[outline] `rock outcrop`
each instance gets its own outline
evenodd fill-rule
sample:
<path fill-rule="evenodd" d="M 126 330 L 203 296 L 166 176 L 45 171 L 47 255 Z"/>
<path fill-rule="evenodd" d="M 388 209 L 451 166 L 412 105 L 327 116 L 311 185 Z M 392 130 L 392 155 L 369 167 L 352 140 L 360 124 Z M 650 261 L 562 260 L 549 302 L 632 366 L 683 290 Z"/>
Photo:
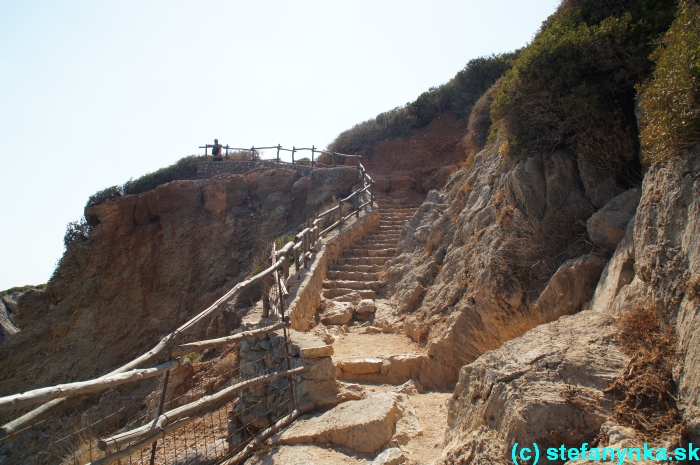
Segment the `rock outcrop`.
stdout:
<path fill-rule="evenodd" d="M 613 396 L 603 392 L 630 360 L 612 341 L 616 330 L 611 316 L 586 310 L 575 315 L 563 317 L 554 322 L 540 326 L 486 354 L 461 370 L 459 380 L 449 406 L 448 420 L 449 428 L 441 463 L 484 463 L 485 458 L 492 463 L 506 463 L 507 453 L 515 442 L 527 444 L 536 443 L 542 447 L 552 447 L 575 442 L 593 442 L 601 426 L 612 414 Z M 471 460 L 466 458 L 471 450 L 475 456 Z"/>
<path fill-rule="evenodd" d="M 700 283 L 700 241 L 700 146 L 685 155 L 650 167 L 644 179 L 638 208 L 627 225 L 622 220 L 615 228 L 625 230 L 623 237 L 616 233 L 617 245 L 596 286 L 592 300 L 584 305 L 586 310 L 537 327 L 489 352 L 463 368 L 450 405 L 448 434 L 439 464 L 509 463 L 506 458 L 514 443 L 536 443 L 546 447 L 597 441 L 607 447 L 638 447 L 645 441 L 671 449 L 683 443 L 677 432 L 685 430 L 687 442 L 697 444 L 700 439 L 700 344 Z M 654 308 L 674 328 L 677 335 L 677 364 L 672 377 L 678 391 L 673 394 L 683 417 L 683 427 L 648 438 L 614 414 L 615 400 L 609 392 L 613 380 L 628 377 L 632 370 L 619 326 L 612 323 L 622 315 L 633 315 L 643 308 Z M 624 196 L 637 196 L 629 191 L 605 205 L 600 215 L 607 215 L 611 209 L 606 208 Z M 566 463 L 594 463 L 579 460 Z M 572 293 L 562 289 L 561 294 Z"/>
<path fill-rule="evenodd" d="M 605 264 L 604 258 L 589 254 L 592 249 L 585 240 L 585 222 L 595 210 L 580 177 L 576 157 L 562 149 L 548 156 L 536 155 L 514 165 L 500 155 L 498 143 L 476 156 L 472 168 L 454 173 L 442 191 L 432 191 L 403 230 L 396 257 L 387 263 L 388 268 L 383 278 L 392 292 L 396 310 L 386 323 L 401 326 L 415 341 L 424 341 L 428 347 L 428 358 L 420 380 L 426 388 L 451 387 L 456 383 L 460 368 L 485 352 L 539 324 L 580 310 L 583 303 L 590 299 L 599 275 Z M 531 306 L 539 299 L 538 311 Z"/>

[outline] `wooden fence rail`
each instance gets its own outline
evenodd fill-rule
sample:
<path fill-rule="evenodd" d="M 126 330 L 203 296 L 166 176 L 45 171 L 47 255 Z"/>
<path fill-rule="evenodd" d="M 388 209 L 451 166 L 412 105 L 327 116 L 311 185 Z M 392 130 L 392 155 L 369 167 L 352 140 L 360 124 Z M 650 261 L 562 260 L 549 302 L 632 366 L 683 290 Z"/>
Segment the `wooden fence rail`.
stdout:
<path fill-rule="evenodd" d="M 232 147 L 228 145 L 221 145 L 221 149 L 225 150 L 225 156 L 228 156 L 229 151 L 239 152 L 243 151 L 250 152 L 254 155 L 258 150 L 267 150 L 276 149 L 277 151 L 276 157 L 268 160 L 275 160 L 281 163 L 288 163 L 280 160 L 280 151 L 292 152 L 292 164 L 296 164 L 295 155 L 296 152 L 305 151 L 311 151 L 311 165 L 315 167 L 315 154 L 327 154 L 332 156 L 332 165 L 336 166 L 336 157 L 349 158 L 355 158 L 358 166 L 359 167 L 362 156 L 356 154 L 352 155 L 326 151 L 318 149 L 314 145 L 310 148 L 298 148 L 294 146 L 292 149 L 285 148 L 278 144 L 277 146 L 257 147 L 253 146 L 249 148 L 237 147 Z M 208 149 L 215 146 L 212 144 L 207 144 L 197 147 L 205 149 L 205 156 L 208 156 Z M 224 155 L 218 153 L 218 156 L 223 157 Z"/>

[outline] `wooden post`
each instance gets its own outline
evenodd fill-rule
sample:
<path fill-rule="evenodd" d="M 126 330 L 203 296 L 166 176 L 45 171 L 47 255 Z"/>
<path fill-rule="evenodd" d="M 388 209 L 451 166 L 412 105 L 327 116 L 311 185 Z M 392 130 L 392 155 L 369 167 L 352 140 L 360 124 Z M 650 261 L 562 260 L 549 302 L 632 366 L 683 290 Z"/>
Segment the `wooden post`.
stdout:
<path fill-rule="evenodd" d="M 332 152 L 332 166 L 335 167 L 336 165 L 336 161 L 335 152 Z"/>
<path fill-rule="evenodd" d="M 280 152 L 281 146 L 282 145 L 278 144 L 277 149 L 277 161 L 279 164 L 280 160 Z"/>
<path fill-rule="evenodd" d="M 254 160 L 254 156 L 255 152 L 254 146 L 252 147 L 251 148 L 251 160 Z"/>
<path fill-rule="evenodd" d="M 269 300 L 269 296 L 270 290 L 269 281 L 266 276 L 260 283 L 261 287 L 262 298 L 263 304 L 263 318 L 266 318 L 269 314 L 270 307 Z"/>
<path fill-rule="evenodd" d="M 370 207 L 373 208 L 374 196 L 373 189 L 374 184 L 374 180 L 372 180 L 370 184 Z"/>
<path fill-rule="evenodd" d="M 312 145 L 312 152 L 311 163 L 312 167 L 314 166 L 315 162 L 315 157 L 314 159 L 315 151 L 315 147 L 316 146 Z"/>
<path fill-rule="evenodd" d="M 339 200 L 338 211 L 339 215 L 338 224 L 338 229 L 341 229 L 342 225 L 343 214 L 342 213 L 342 203 L 343 203 L 342 199 Z"/>
<path fill-rule="evenodd" d="M 356 162 L 356 166 L 359 170 L 360 168 L 360 159 L 358 155 L 355 155 Z"/>
<path fill-rule="evenodd" d="M 295 162 L 295 158 L 294 156 L 295 154 L 295 150 L 296 150 L 294 146 L 293 145 L 292 156 L 292 164 L 296 163 Z"/>
<path fill-rule="evenodd" d="M 290 256 L 287 252 L 284 256 L 283 269 L 283 276 L 286 283 L 287 278 L 288 280 L 289 274 L 289 262 L 288 260 Z"/>
<path fill-rule="evenodd" d="M 297 249 L 295 246 L 293 250 L 294 254 L 295 272 L 298 272 L 300 268 L 300 260 L 298 247 Z"/>
<path fill-rule="evenodd" d="M 306 231 L 303 236 L 303 266 L 304 268 L 308 268 L 308 262 L 307 253 L 309 250 L 309 233 L 308 228 L 309 222 L 307 219 L 306 226 Z"/>
<path fill-rule="evenodd" d="M 358 193 L 357 195 L 358 190 L 355 195 L 355 207 L 356 219 L 360 220 L 359 219 L 360 211 L 360 197 Z"/>
<path fill-rule="evenodd" d="M 158 411 L 158 414 L 156 415 L 156 419 L 160 417 L 163 412 L 166 395 L 168 384 L 170 372 L 168 370 L 164 376 L 163 389 L 161 395 Z M 157 441 L 155 441 L 152 446 L 150 462 L 150 465 L 154 465 L 157 447 Z"/>

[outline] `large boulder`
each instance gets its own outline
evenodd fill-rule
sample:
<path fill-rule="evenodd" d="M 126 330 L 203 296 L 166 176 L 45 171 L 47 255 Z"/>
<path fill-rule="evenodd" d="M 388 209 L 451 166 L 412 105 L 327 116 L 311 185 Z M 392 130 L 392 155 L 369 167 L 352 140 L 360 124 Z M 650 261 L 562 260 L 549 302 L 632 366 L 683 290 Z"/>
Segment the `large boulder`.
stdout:
<path fill-rule="evenodd" d="M 627 226 L 629 222 L 635 214 L 641 195 L 640 189 L 630 189 L 609 201 L 605 206 L 591 216 L 587 222 L 587 226 L 590 239 L 603 251 L 608 254 L 614 251 L 616 246 L 624 237 Z"/>
<path fill-rule="evenodd" d="M 392 438 L 398 415 L 397 394 L 385 392 L 372 395 L 361 400 L 346 402 L 322 414 L 299 419 L 289 428 L 272 440 L 281 444 L 319 443 L 332 443 L 337 445 L 351 448 L 360 452 L 373 452 L 379 449 Z"/>
<path fill-rule="evenodd" d="M 336 195 L 337 197 L 349 195 L 351 188 L 360 181 L 359 172 L 357 168 L 351 167 L 337 167 L 335 168 L 319 168 L 312 171 L 306 204 L 307 208 L 314 209 L 319 207 Z"/>
<path fill-rule="evenodd" d="M 321 317 L 321 322 L 328 325 L 343 325 L 348 323 L 352 320 L 354 311 L 354 305 L 350 302 L 344 302 L 330 301 L 326 301 L 325 309 Z"/>
<path fill-rule="evenodd" d="M 361 399 L 343 403 L 324 413 L 303 417 L 290 426 L 287 430 L 272 437 L 272 444 L 288 444 L 331 443 L 338 446 L 350 448 L 363 453 L 370 453 L 378 450 L 390 441 L 394 440 L 400 444 L 405 444 L 412 438 L 423 434 L 419 419 L 409 400 L 405 395 L 389 391 L 372 394 Z"/>
<path fill-rule="evenodd" d="M 539 326 L 520 337 L 505 343 L 499 349 L 488 352 L 461 370 L 459 380 L 449 404 L 448 417 L 448 432 L 440 464 L 459 464 L 504 463 L 504 451 L 510 451 L 514 443 L 527 444 L 537 443 L 541 448 L 556 447 L 569 441 L 580 442 L 580 438 L 596 438 L 602 424 L 612 416 L 613 396 L 605 391 L 626 366 L 629 359 L 614 343 L 615 327 L 611 316 L 597 312 L 585 311 L 571 316 L 565 316 L 554 322 Z"/>

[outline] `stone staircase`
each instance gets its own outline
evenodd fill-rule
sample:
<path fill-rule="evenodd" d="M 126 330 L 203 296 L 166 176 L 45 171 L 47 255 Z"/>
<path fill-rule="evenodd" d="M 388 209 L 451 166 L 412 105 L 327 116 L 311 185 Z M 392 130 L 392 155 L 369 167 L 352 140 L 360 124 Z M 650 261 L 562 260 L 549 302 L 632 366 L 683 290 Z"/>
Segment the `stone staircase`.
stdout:
<path fill-rule="evenodd" d="M 379 274 L 385 262 L 394 257 L 401 232 L 405 223 L 413 214 L 421 203 L 416 200 L 411 200 L 406 197 L 391 197 L 385 196 L 377 196 L 381 220 L 379 228 L 365 236 L 343 252 L 343 256 L 328 266 L 327 277 L 323 284 L 323 296 L 328 299 L 335 299 L 356 292 L 363 299 L 375 299 L 378 291 L 382 287 L 379 278 Z"/>

